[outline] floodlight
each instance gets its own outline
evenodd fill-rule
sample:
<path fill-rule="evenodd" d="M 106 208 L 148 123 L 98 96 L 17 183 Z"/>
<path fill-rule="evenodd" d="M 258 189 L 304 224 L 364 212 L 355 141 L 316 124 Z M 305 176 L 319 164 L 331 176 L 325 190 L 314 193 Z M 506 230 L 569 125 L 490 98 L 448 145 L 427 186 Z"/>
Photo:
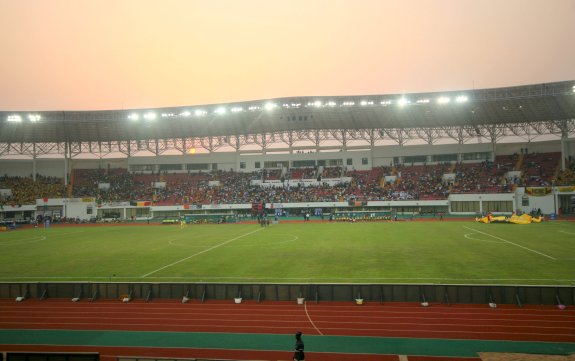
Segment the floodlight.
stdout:
<path fill-rule="evenodd" d="M 36 122 L 40 120 L 41 118 L 41 116 L 37 114 L 30 114 L 29 113 L 28 118 L 31 122 Z"/>
<path fill-rule="evenodd" d="M 253 111 L 261 109 L 259 106 L 250 106 L 248 109 L 248 110 Z"/>
<path fill-rule="evenodd" d="M 373 101 L 362 100 L 360 103 L 361 106 L 373 105 Z"/>
<path fill-rule="evenodd" d="M 188 117 L 192 114 L 191 113 L 190 111 L 182 111 L 184 112 L 180 113 L 180 116 L 187 117 Z"/>
<path fill-rule="evenodd" d="M 575 84 L 572 88 L 572 89 L 575 94 Z"/>
<path fill-rule="evenodd" d="M 152 120 L 156 119 L 157 116 L 156 113 L 151 112 L 144 114 L 144 118 L 147 120 Z"/>
<path fill-rule="evenodd" d="M 174 113 L 163 113 L 162 112 L 161 117 L 165 118 L 169 117 L 173 117 L 175 116 Z"/>
<path fill-rule="evenodd" d="M 398 100 L 398 104 L 401 108 L 402 107 L 410 103 L 411 102 L 407 99 L 403 97 Z"/>
<path fill-rule="evenodd" d="M 218 107 L 214 112 L 217 114 L 225 114 L 226 112 L 226 108 L 224 107 Z"/>
<path fill-rule="evenodd" d="M 207 114 L 207 111 L 199 109 L 197 109 L 197 111 L 196 109 L 194 113 L 196 117 L 197 115 L 198 117 L 203 116 Z"/>
<path fill-rule="evenodd" d="M 133 113 L 129 115 L 128 118 L 129 119 L 135 121 L 137 121 L 139 119 L 139 115 L 137 113 Z"/>
<path fill-rule="evenodd" d="M 337 105 L 336 102 L 332 101 L 330 101 L 326 104 L 331 107 L 335 107 Z"/>
<path fill-rule="evenodd" d="M 271 110 L 278 106 L 277 105 L 273 103 L 269 102 L 267 103 L 266 103 L 264 107 L 267 110 Z"/>
<path fill-rule="evenodd" d="M 450 98 L 448 97 L 439 97 L 441 98 L 437 98 L 439 99 L 437 100 L 439 104 L 446 104 L 450 102 Z"/>
<path fill-rule="evenodd" d="M 21 122 L 22 120 L 21 116 L 19 115 L 10 115 L 7 117 L 7 121 L 10 122 Z"/>
<path fill-rule="evenodd" d="M 385 101 L 381 101 L 380 104 L 384 106 L 387 106 L 392 104 L 392 101 L 390 100 L 383 100 Z"/>
<path fill-rule="evenodd" d="M 232 109 L 231 107 L 231 112 L 239 112 L 243 111 L 243 108 L 241 107 L 233 107 Z"/>
<path fill-rule="evenodd" d="M 318 100 L 316 101 L 312 104 L 316 107 L 320 107 L 322 106 L 322 102 Z"/>
<path fill-rule="evenodd" d="M 456 98 L 456 102 L 459 103 L 463 103 L 468 101 L 468 97 L 464 95 L 460 95 L 462 96 L 457 96 Z"/>
<path fill-rule="evenodd" d="M 430 102 L 431 101 L 427 98 L 423 98 L 425 99 L 420 99 L 416 101 L 416 103 L 421 104 L 426 104 Z"/>
<path fill-rule="evenodd" d="M 355 102 L 351 101 L 346 101 L 341 104 L 344 106 L 351 106 L 355 105 Z"/>

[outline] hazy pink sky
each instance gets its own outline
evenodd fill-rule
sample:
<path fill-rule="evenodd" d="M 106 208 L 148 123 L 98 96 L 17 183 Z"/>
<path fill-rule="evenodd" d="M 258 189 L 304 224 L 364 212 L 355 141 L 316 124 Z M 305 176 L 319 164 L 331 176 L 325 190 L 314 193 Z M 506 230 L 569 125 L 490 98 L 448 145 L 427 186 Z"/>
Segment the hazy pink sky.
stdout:
<path fill-rule="evenodd" d="M 575 0 L 225 0 L 0 0 L 0 110 L 92 110 L 208 104 L 282 97 L 405 93 L 508 86 L 575 79 Z"/>

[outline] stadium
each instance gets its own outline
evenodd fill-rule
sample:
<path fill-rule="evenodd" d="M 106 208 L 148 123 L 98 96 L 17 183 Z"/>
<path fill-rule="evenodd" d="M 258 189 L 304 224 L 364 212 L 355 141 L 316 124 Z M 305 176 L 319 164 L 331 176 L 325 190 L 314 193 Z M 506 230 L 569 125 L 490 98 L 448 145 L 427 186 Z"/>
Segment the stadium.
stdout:
<path fill-rule="evenodd" d="M 121 0 L 0 0 L 0 287 L 0 361 L 566 361 L 575 358 L 575 44 L 569 38 L 575 31 L 575 0 L 289 0 Z"/>
<path fill-rule="evenodd" d="M 308 352 L 323 360 L 392 360 L 404 354 L 419 360 L 477 360 L 480 352 L 509 352 L 565 354 L 574 353 L 573 307 L 575 303 L 573 229 L 569 221 L 575 213 L 574 153 L 575 81 L 500 88 L 447 92 L 337 97 L 303 97 L 173 108 L 70 112 L 0 112 L 1 219 L 3 223 L 0 283 L 2 349 L 24 359 L 39 357 L 33 352 L 85 352 L 62 357 L 98 359 L 288 359 L 279 344 L 296 326 L 317 346 Z M 507 221 L 517 214 L 544 217 L 540 224 L 512 224 Z M 476 222 L 486 214 L 503 220 L 504 225 Z M 472 329 L 466 319 L 473 317 L 477 324 Z M 405 346 L 394 345 L 398 339 L 407 339 Z"/>

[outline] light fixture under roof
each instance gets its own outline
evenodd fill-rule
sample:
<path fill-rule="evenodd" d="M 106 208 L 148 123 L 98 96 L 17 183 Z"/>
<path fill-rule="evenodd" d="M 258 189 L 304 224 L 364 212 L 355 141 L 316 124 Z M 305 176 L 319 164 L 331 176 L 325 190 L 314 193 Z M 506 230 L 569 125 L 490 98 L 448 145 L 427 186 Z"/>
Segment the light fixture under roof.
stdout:
<path fill-rule="evenodd" d="M 41 120 L 41 116 L 37 114 L 30 114 L 29 113 L 28 118 L 30 121 L 31 122 L 37 122 Z"/>
<path fill-rule="evenodd" d="M 226 113 L 226 108 L 222 106 L 223 107 L 220 107 L 216 108 L 214 112 L 221 115 Z"/>
<path fill-rule="evenodd" d="M 139 115 L 137 113 L 133 113 L 129 115 L 128 118 L 129 119 L 135 121 L 139 120 Z"/>
<path fill-rule="evenodd" d="M 468 101 L 468 97 L 464 95 L 461 95 L 456 97 L 456 102 L 459 103 L 463 103 Z"/>
<path fill-rule="evenodd" d="M 202 116 L 206 115 L 207 113 L 207 111 L 200 109 L 196 109 L 194 112 L 195 116 L 199 117 Z"/>
<path fill-rule="evenodd" d="M 267 110 L 272 110 L 278 106 L 275 103 L 269 102 L 265 104 L 264 107 Z"/>
<path fill-rule="evenodd" d="M 16 114 L 12 114 L 14 115 L 8 115 L 7 117 L 7 121 L 10 122 L 21 122 L 22 120 L 21 116 Z"/>
<path fill-rule="evenodd" d="M 451 99 L 448 97 L 443 96 L 439 98 L 438 98 L 437 102 L 440 104 L 445 104 L 449 103 Z"/>
<path fill-rule="evenodd" d="M 410 101 L 404 97 L 403 97 L 398 100 L 398 105 L 402 107 L 410 103 Z"/>
<path fill-rule="evenodd" d="M 145 114 L 144 117 L 147 120 L 152 120 L 156 119 L 157 115 L 155 114 L 157 113 L 149 112 Z"/>

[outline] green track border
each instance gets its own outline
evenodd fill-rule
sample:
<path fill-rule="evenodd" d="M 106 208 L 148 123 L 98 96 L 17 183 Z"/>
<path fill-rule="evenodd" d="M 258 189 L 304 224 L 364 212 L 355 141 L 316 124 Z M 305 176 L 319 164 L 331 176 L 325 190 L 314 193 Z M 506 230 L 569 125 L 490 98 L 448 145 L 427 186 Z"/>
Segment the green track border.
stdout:
<path fill-rule="evenodd" d="M 293 335 L 263 334 L 163 332 L 131 331 L 91 331 L 49 330 L 0 330 L 0 345 L 89 346 L 114 347 L 137 347 L 223 349 L 267 351 L 292 351 Z M 478 352 L 494 352 L 563 355 L 575 354 L 575 343 L 484 340 L 429 339 L 419 338 L 400 338 L 345 336 L 323 336 L 305 335 L 306 351 L 322 353 L 371 354 L 395 354 L 427 356 L 478 357 Z"/>

